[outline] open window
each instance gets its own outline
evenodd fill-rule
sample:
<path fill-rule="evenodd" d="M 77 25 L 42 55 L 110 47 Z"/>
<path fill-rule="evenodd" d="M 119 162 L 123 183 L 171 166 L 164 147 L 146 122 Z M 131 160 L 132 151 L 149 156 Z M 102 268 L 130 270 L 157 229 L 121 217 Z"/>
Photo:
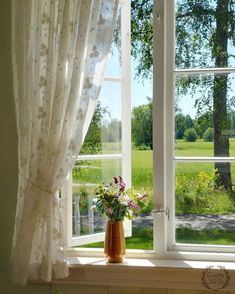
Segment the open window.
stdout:
<path fill-rule="evenodd" d="M 124 0 L 120 2 L 120 11 L 117 24 L 121 26 L 116 32 L 120 39 L 120 49 L 114 45 L 94 117 L 96 124 L 100 124 L 99 131 L 100 145 L 96 146 L 91 141 L 98 132 L 88 134 L 81 153 L 68 183 L 65 187 L 67 198 L 67 238 L 69 246 L 83 245 L 103 240 L 105 220 L 92 209 L 95 185 L 104 181 L 110 181 L 114 175 L 122 175 L 127 185 L 131 186 L 131 168 L 133 172 L 133 183 L 139 176 L 142 186 L 148 189 L 149 185 L 143 175 L 149 173 L 149 178 L 153 178 L 153 196 L 148 218 L 140 220 L 133 230 L 133 236 L 136 230 L 144 232 L 139 238 L 145 240 L 144 249 L 150 249 L 154 256 L 194 259 L 214 259 L 231 260 L 235 247 L 235 233 L 233 224 L 235 211 L 234 176 L 235 155 L 234 132 L 235 121 L 234 96 L 235 78 L 234 45 L 231 35 L 227 34 L 227 39 L 223 39 L 226 34 L 220 30 L 233 30 L 235 21 L 234 16 L 235 4 L 221 8 L 222 0 L 196 2 L 181 0 L 166 0 L 150 1 L 154 8 L 147 17 L 153 17 L 154 36 L 153 41 L 153 98 L 152 102 L 153 150 L 134 150 L 133 159 L 137 153 L 144 161 L 145 168 L 142 172 L 135 173 L 138 168 L 131 165 L 131 150 L 130 35 L 130 1 Z M 149 233 L 154 239 L 154 247 L 151 240 L 146 241 L 146 225 Z M 131 222 L 126 227 L 126 235 L 131 236 Z M 152 207 L 154 214 L 150 214 Z M 227 27 L 222 24 L 227 23 Z"/>
<path fill-rule="evenodd" d="M 130 91 L 131 87 L 130 76 L 130 2 L 127 0 L 122 0 L 120 4 L 113 44 L 111 51 L 97 105 L 93 118 L 79 156 L 67 182 L 64 187 L 62 193 L 66 199 L 66 213 L 67 246 L 78 246 L 98 242 L 104 240 L 104 232 L 106 221 L 102 215 L 93 209 L 94 205 L 93 200 L 95 196 L 94 189 L 96 185 L 105 182 L 111 182 L 114 176 L 122 176 L 126 183 L 127 188 L 131 186 L 131 95 Z M 131 221 L 125 221 L 125 232 L 126 236 L 131 236 Z"/>

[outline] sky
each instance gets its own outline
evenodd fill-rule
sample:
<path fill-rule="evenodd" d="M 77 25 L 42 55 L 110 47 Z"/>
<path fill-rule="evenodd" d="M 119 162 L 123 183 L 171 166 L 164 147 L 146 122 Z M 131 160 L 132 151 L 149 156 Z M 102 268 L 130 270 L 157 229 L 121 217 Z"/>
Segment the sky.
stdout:
<path fill-rule="evenodd" d="M 135 60 L 134 61 L 132 57 L 131 64 L 131 100 L 132 108 L 136 106 L 141 105 L 148 103 L 147 97 L 152 97 L 152 79 L 140 79 L 135 77 L 135 68 L 137 64 Z M 120 119 L 121 115 L 121 88 L 118 83 L 105 82 L 102 88 L 100 97 L 104 107 L 108 107 L 111 114 L 111 118 L 115 118 Z M 121 69 L 119 61 L 119 56 L 117 51 L 114 51 L 109 60 L 106 70 L 105 75 L 108 76 L 120 76 L 121 72 Z M 190 114 L 191 117 L 194 118 L 196 114 L 196 109 L 192 106 L 194 106 L 194 101 L 191 97 L 186 96 L 181 98 L 179 102 L 179 106 L 184 114 Z"/>

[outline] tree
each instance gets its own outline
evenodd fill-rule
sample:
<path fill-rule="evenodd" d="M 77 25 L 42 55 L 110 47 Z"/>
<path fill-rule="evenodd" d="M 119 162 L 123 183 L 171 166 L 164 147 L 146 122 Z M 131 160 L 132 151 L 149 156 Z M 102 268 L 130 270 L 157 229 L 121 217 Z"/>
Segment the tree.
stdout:
<path fill-rule="evenodd" d="M 213 115 L 211 111 L 207 111 L 200 115 L 199 115 L 195 121 L 195 127 L 196 131 L 200 138 L 202 138 L 205 132 L 208 128 L 213 128 Z"/>
<path fill-rule="evenodd" d="M 195 142 L 197 140 L 197 136 L 196 132 L 194 128 L 188 128 L 190 129 L 186 129 L 186 131 L 184 133 L 184 137 L 185 141 L 190 142 Z"/>
<path fill-rule="evenodd" d="M 175 138 L 178 139 L 183 139 L 184 134 L 185 130 L 185 117 L 182 113 L 178 113 L 177 115 L 176 113 L 175 120 Z"/>
<path fill-rule="evenodd" d="M 149 148 L 152 149 L 153 145 L 152 144 L 152 102 L 149 98 L 149 103 L 147 104 L 138 106 L 133 108 L 132 115 L 132 140 L 136 147 L 140 147 L 140 146 L 144 145 Z"/>
<path fill-rule="evenodd" d="M 104 131 L 104 141 L 107 142 L 120 142 L 121 140 L 121 127 L 122 125 L 120 120 L 114 118 L 108 123 Z"/>
<path fill-rule="evenodd" d="M 210 127 L 208 128 L 207 128 L 203 135 L 203 140 L 206 142 L 213 142 L 214 138 L 214 132 L 212 128 Z"/>
<path fill-rule="evenodd" d="M 201 67 L 227 67 L 231 61 L 235 56 L 229 53 L 228 42 L 231 46 L 235 46 L 235 0 L 182 0 L 177 2 L 176 21 L 176 67 L 180 68 Z M 227 96 L 230 83 L 227 74 L 220 75 L 215 74 L 208 76 L 191 76 L 179 78 L 178 88 L 185 93 L 195 93 L 197 87 L 201 88 L 201 96 L 195 103 L 199 114 L 203 115 L 208 110 L 212 112 L 214 135 L 214 156 L 219 157 L 224 156 L 229 157 L 229 139 L 228 130 L 229 126 L 228 111 L 228 106 L 229 102 Z M 133 47 L 132 51 L 133 55 L 139 62 L 137 70 L 137 75 L 147 76 L 151 76 L 152 62 L 152 28 L 145 30 L 143 29 L 151 27 L 152 7 L 152 0 L 136 0 L 132 2 L 132 43 Z M 232 191 L 231 170 L 230 163 L 215 163 L 215 168 L 217 172 L 218 185 L 224 186 L 226 190 Z"/>
<path fill-rule="evenodd" d="M 103 117 L 107 112 L 106 108 L 102 107 L 99 101 L 98 101 L 92 120 L 85 138 L 85 140 L 82 146 L 80 153 L 83 154 L 95 154 L 99 152 L 101 150 L 102 146 L 102 139 L 101 135 L 102 127 L 102 119 Z"/>
<path fill-rule="evenodd" d="M 186 115 L 186 116 L 182 114 L 182 113 L 178 111 L 178 112 L 175 116 L 175 135 L 176 139 L 183 139 L 185 131 L 188 129 L 194 128 L 194 122 L 190 116 L 191 115 Z"/>

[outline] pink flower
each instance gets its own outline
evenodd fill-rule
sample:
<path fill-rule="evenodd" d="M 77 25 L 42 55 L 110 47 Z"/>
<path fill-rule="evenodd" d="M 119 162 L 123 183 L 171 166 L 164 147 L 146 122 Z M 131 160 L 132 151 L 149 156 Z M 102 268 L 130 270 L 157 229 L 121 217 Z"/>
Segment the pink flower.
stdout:
<path fill-rule="evenodd" d="M 113 215 L 113 209 L 112 208 L 108 208 L 107 207 L 106 212 L 111 215 L 112 213 Z"/>

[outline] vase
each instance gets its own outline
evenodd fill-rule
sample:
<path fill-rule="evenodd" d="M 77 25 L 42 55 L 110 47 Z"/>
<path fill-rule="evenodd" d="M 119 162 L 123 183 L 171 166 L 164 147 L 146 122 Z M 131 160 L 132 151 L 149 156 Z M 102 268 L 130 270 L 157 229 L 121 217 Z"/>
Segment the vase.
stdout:
<path fill-rule="evenodd" d="M 106 256 L 109 263 L 117 263 L 122 262 L 125 255 L 125 239 L 123 222 L 122 221 L 118 221 L 113 223 L 107 222 L 106 229 L 105 237 L 104 252 Z"/>

